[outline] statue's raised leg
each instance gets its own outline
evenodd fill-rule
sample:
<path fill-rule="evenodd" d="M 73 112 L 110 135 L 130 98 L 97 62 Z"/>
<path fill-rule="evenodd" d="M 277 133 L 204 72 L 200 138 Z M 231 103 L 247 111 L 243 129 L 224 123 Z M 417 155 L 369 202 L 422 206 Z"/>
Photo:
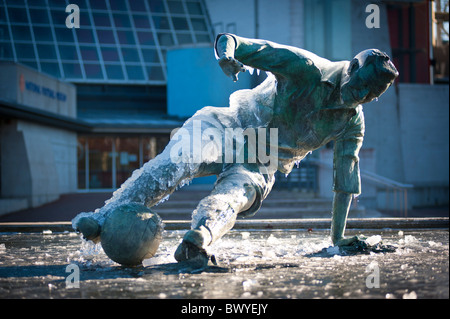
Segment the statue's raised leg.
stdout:
<path fill-rule="evenodd" d="M 256 212 L 259 208 L 265 192 L 263 187 L 269 191 L 273 183 L 272 179 L 268 184 L 262 174 L 251 172 L 248 174 L 242 173 L 246 170 L 241 168 L 230 174 L 225 173 L 220 176 L 211 194 L 200 201 L 192 216 L 192 229 L 186 233 L 181 244 L 180 244 L 175 253 L 175 259 L 180 262 L 186 262 L 195 263 L 198 268 L 206 266 L 208 259 L 206 248 L 224 235 L 233 228 L 238 214 L 248 212 L 254 210 L 252 213 Z"/>

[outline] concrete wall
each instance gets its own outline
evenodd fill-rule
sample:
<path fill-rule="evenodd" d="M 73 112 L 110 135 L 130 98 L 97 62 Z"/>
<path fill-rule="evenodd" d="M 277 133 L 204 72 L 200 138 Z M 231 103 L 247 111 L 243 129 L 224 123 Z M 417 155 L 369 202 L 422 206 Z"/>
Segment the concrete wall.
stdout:
<path fill-rule="evenodd" d="M 364 109 L 366 124 L 366 132 L 363 148 L 376 149 L 376 166 L 375 173 L 400 182 L 415 185 L 414 190 L 408 192 L 409 206 L 421 206 L 448 203 L 449 168 L 449 141 L 448 86 L 400 83 L 388 90 L 379 100 L 365 105 Z M 352 56 L 367 48 L 378 48 L 392 57 L 386 8 L 384 3 L 380 1 L 352 0 Z M 364 21 L 368 15 L 365 11 L 366 5 L 376 3 L 380 9 L 380 28 L 367 28 Z M 379 197 L 384 197 L 383 191 L 379 191 Z"/>
<path fill-rule="evenodd" d="M 293 45 L 303 47 L 304 43 L 304 35 L 303 0 L 230 0 L 226 1 L 220 0 L 205 0 L 209 12 L 211 21 L 216 33 L 226 32 L 235 33 L 240 36 L 252 38 L 261 38 L 277 42 L 282 44 Z"/>
<path fill-rule="evenodd" d="M 351 59 L 351 47 L 352 31 L 351 18 L 352 14 L 351 1 L 347 0 L 304 0 L 304 12 L 305 44 L 304 48 L 318 55 L 333 61 L 346 60 Z"/>
<path fill-rule="evenodd" d="M 400 111 L 400 138 L 401 150 L 404 159 L 403 174 L 406 182 L 414 184 L 415 188 L 414 195 L 411 199 L 413 205 L 431 205 L 448 203 L 449 169 L 449 87 L 445 85 L 400 84 L 398 88 Z"/>
<path fill-rule="evenodd" d="M 61 194 L 75 192 L 77 188 L 77 133 L 70 131 L 51 127 L 18 119 L 1 119 L 0 120 L 1 187 L 0 200 L 0 215 L 29 207 L 36 207 L 57 199 Z M 40 110 L 69 117 L 76 117 L 76 88 L 72 85 L 47 76 L 21 65 L 5 62 L 1 62 L 0 67 L 0 95 L 1 99 Z"/>
<path fill-rule="evenodd" d="M 77 183 L 76 179 L 77 175 L 76 149 L 77 145 L 77 137 L 76 133 L 66 131 L 43 126 L 38 124 L 16 120 L 11 120 L 1 125 L 1 151 L 2 159 L 1 186 L 1 197 L 9 199 L 27 199 L 29 207 L 36 207 L 48 202 L 58 199 L 60 194 L 75 192 Z"/>

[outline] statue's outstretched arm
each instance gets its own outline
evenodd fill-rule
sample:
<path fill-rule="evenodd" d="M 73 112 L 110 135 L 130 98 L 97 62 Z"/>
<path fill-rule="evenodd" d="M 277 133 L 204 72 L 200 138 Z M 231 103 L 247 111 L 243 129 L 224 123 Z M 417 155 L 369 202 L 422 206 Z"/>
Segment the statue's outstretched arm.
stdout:
<path fill-rule="evenodd" d="M 216 55 L 219 60 L 219 64 L 226 75 L 231 76 L 233 80 L 237 80 L 237 74 L 245 70 L 244 65 L 258 69 L 287 77 L 294 76 L 298 76 L 300 72 L 312 71 L 312 74 L 320 73 L 312 61 L 312 59 L 322 59 L 307 51 L 290 46 L 278 44 L 270 41 L 240 37 L 232 34 L 219 34 L 216 40 L 215 47 Z"/>

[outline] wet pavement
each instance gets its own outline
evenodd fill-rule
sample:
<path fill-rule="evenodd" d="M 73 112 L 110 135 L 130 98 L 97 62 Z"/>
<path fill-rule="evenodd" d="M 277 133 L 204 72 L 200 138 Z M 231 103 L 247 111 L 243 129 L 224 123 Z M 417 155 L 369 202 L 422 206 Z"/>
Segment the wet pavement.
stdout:
<path fill-rule="evenodd" d="M 186 230 L 167 230 L 157 253 L 153 258 L 145 260 L 142 267 L 124 268 L 108 259 L 99 245 L 82 241 L 78 234 L 72 232 L 0 233 L 0 298 L 88 298 L 215 299 L 270 299 L 275 298 L 290 299 L 311 298 L 330 299 L 353 298 L 399 299 L 412 298 L 449 298 L 449 240 L 448 229 L 421 229 L 348 230 L 346 235 L 363 234 L 375 239 L 380 235 L 384 244 L 396 246 L 396 252 L 348 255 L 330 246 L 329 231 L 321 230 L 251 230 L 241 229 L 232 231 L 214 245 L 209 252 L 215 255 L 218 262 L 217 266 L 212 265 L 200 272 L 188 273 L 176 263 L 172 255 Z"/>

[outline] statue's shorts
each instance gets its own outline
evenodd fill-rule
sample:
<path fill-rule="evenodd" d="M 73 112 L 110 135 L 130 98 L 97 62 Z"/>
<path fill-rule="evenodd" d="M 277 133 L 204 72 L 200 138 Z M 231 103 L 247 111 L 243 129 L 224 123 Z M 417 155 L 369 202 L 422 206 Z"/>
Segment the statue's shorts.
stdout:
<path fill-rule="evenodd" d="M 251 187 L 255 190 L 256 196 L 251 207 L 239 213 L 239 217 L 250 217 L 256 214 L 261 207 L 263 200 L 267 197 L 271 190 L 275 181 L 274 174 L 266 174 L 263 170 L 264 167 L 254 164 L 232 164 L 224 167 L 223 173 L 219 174 L 216 184 L 216 187 L 227 180 L 232 180 L 235 185 L 242 188 Z"/>

